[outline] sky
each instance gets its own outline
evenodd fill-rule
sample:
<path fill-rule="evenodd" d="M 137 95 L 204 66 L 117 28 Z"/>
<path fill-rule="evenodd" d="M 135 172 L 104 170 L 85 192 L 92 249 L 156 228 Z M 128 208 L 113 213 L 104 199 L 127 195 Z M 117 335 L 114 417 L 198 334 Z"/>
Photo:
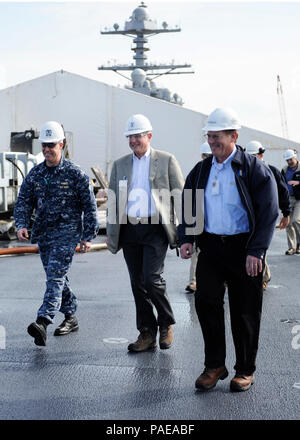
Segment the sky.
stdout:
<path fill-rule="evenodd" d="M 182 32 L 157 35 L 149 39 L 148 62 L 190 63 L 195 74 L 162 76 L 156 83 L 158 87 L 166 87 L 183 98 L 185 107 L 208 115 L 217 107 L 229 106 L 236 111 L 243 125 L 282 137 L 282 130 L 277 89 L 277 75 L 280 76 L 286 113 L 289 139 L 300 142 L 300 1 L 258 1 L 173 1 L 145 0 L 151 19 L 156 19 L 158 24 L 167 21 L 170 27 L 180 26 Z M 108 62 L 126 64 L 133 63 L 132 39 L 124 36 L 100 35 L 100 29 L 111 28 L 115 22 L 122 28 L 141 1 L 71 1 L 59 2 L 55 1 L 5 2 L 0 1 L 0 88 L 8 87 L 61 69 L 113 85 L 122 87 L 130 82 L 113 72 L 98 71 L 98 67 Z"/>

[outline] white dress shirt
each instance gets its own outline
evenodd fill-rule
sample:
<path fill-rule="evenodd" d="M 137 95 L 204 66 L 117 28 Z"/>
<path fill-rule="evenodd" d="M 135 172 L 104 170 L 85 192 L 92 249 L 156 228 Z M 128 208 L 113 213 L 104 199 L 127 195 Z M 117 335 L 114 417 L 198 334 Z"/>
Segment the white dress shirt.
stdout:
<path fill-rule="evenodd" d="M 151 191 L 149 179 L 150 161 L 151 158 L 150 153 L 150 147 L 147 151 L 140 159 L 133 153 L 132 181 L 128 192 L 127 211 L 127 215 L 131 217 L 150 217 L 155 215 L 156 213 L 155 203 L 153 198 L 151 195 Z"/>

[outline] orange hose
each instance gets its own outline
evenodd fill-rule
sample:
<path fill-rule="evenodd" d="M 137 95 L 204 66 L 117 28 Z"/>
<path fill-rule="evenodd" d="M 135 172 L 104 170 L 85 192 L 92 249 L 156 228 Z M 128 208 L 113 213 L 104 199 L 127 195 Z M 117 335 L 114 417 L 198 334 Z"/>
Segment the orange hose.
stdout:
<path fill-rule="evenodd" d="M 39 251 L 38 247 L 34 246 L 28 246 L 26 247 L 20 247 L 10 248 L 0 249 L 0 255 L 23 254 L 26 253 L 39 253 Z"/>
<path fill-rule="evenodd" d="M 20 247 L 8 248 L 0 249 L 0 255 L 11 255 L 16 254 L 39 253 L 39 250 L 37 246 L 28 246 L 24 247 Z M 96 250 L 107 249 L 107 245 L 104 243 L 100 244 L 95 244 L 91 246 L 91 251 Z M 79 244 L 76 248 L 76 252 L 79 252 Z"/>

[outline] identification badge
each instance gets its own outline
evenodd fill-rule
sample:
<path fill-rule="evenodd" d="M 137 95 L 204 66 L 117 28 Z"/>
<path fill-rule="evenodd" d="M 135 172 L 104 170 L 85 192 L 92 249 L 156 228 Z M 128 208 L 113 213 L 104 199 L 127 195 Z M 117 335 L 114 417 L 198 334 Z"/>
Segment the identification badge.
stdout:
<path fill-rule="evenodd" d="M 219 182 L 218 180 L 214 180 L 212 183 L 212 195 L 219 195 Z"/>

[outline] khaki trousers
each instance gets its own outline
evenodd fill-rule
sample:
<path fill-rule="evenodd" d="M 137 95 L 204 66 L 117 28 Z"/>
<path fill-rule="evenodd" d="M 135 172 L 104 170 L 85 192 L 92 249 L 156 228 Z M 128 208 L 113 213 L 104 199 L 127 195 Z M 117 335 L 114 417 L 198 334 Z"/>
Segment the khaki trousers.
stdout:
<path fill-rule="evenodd" d="M 288 246 L 289 250 L 291 248 L 296 249 L 297 247 L 297 243 L 300 243 L 300 200 L 296 200 L 294 196 L 290 196 L 290 200 L 292 209 L 290 216 L 290 222 L 286 229 L 287 238 Z"/>
<path fill-rule="evenodd" d="M 196 249 L 194 246 L 194 251 L 191 258 L 190 263 L 189 282 L 190 283 L 196 283 L 196 268 L 198 259 L 199 249 Z"/>
<path fill-rule="evenodd" d="M 266 259 L 265 260 L 265 266 L 263 272 L 263 282 L 267 282 L 268 283 L 271 279 L 271 274 L 269 266 Z"/>

